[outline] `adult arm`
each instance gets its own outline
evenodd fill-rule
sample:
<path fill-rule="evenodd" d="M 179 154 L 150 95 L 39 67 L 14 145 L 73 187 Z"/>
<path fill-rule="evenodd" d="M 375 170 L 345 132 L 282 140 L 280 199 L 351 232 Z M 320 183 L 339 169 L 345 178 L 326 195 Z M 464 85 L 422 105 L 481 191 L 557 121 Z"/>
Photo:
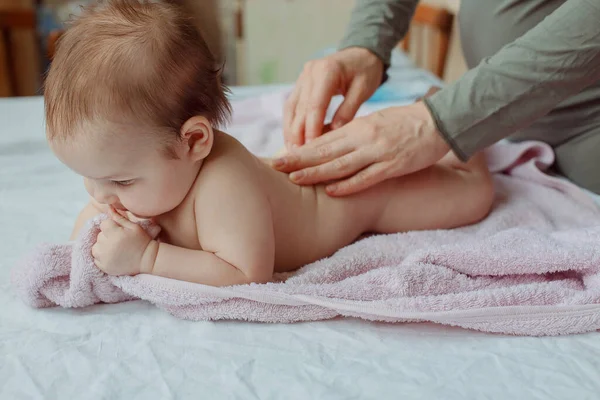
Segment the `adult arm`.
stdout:
<path fill-rule="evenodd" d="M 341 128 L 318 138 L 287 156 L 273 162 L 274 167 L 285 172 L 298 172 L 290 175 L 291 179 L 298 184 L 313 184 L 334 179 L 341 181 L 327 187 L 331 195 L 342 196 L 358 192 L 386 179 L 402 176 L 429 167 L 441 159 L 450 147 L 463 162 L 478 151 L 530 124 L 550 111 L 559 103 L 600 79 L 600 5 L 591 0 L 569 0 L 539 24 L 517 40 L 501 49 L 496 55 L 482 61 L 479 66 L 463 75 L 459 80 L 423 101 L 408 106 L 388 108 L 363 118 L 358 118 Z"/>
<path fill-rule="evenodd" d="M 419 0 L 359 0 L 353 10 L 347 31 L 339 46 L 340 50 L 352 47 L 361 47 L 369 50 L 380 58 L 386 69 L 390 66 L 391 53 L 408 31 L 409 25 Z"/>
<path fill-rule="evenodd" d="M 504 47 L 493 56 L 483 60 L 477 67 L 469 71 L 454 83 L 424 100 L 436 123 L 438 130 L 459 158 L 464 161 L 476 152 L 529 125 L 552 110 L 559 103 L 600 79 L 600 3 L 594 0 L 568 0 L 540 23 L 518 39 Z"/>

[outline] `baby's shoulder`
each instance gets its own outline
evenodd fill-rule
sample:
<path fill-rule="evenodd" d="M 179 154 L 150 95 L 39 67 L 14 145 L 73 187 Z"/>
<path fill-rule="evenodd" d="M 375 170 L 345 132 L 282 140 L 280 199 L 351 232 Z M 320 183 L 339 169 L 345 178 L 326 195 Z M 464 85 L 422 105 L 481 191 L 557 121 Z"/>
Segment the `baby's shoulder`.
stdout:
<path fill-rule="evenodd" d="M 265 173 L 260 161 L 246 150 L 243 146 L 229 143 L 220 145 L 216 152 L 206 159 L 203 164 L 194 187 L 196 203 L 201 205 L 205 204 L 217 205 L 224 207 L 244 201 L 248 201 L 264 192 L 263 178 Z"/>
<path fill-rule="evenodd" d="M 257 159 L 246 151 L 238 151 L 234 149 L 230 152 L 220 152 L 207 159 L 201 169 L 194 187 L 194 210 L 198 228 L 199 240 L 210 248 L 218 249 L 218 239 L 230 234 L 233 230 L 242 229 L 240 225 L 252 226 L 257 229 L 264 224 L 264 215 L 270 215 L 269 208 L 268 194 L 264 184 L 263 171 Z"/>

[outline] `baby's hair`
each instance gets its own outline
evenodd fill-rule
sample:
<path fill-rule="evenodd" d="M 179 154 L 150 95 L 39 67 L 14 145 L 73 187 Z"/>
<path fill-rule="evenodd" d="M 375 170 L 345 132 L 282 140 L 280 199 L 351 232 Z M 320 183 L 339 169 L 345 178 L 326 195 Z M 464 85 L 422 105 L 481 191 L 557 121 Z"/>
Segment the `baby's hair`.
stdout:
<path fill-rule="evenodd" d="M 228 90 L 221 82 L 221 68 L 204 40 L 185 10 L 173 1 L 127 0 L 102 0 L 84 9 L 79 17 L 75 18 L 61 38 L 45 81 L 44 95 L 48 138 L 70 138 L 85 122 L 102 121 L 120 122 L 127 118 L 142 122 L 145 127 L 169 132 L 174 139 L 184 122 L 195 115 L 205 116 L 215 127 L 225 123 L 232 110 L 226 96 Z"/>

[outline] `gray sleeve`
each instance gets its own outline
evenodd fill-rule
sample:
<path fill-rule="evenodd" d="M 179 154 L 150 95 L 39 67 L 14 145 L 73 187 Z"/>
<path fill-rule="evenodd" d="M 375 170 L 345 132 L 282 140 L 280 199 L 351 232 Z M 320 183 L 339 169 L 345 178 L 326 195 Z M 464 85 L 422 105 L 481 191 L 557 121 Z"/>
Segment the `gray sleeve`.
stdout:
<path fill-rule="evenodd" d="M 530 125 L 536 120 L 549 112 L 562 101 L 600 80 L 600 5 L 597 0 L 568 0 L 536 26 L 518 39 L 504 47 L 492 57 L 485 59 L 475 68 L 469 71 L 455 82 L 424 101 L 435 119 L 438 128 L 458 157 L 465 161 L 476 152 Z"/>
<path fill-rule="evenodd" d="M 339 46 L 339 50 L 350 47 L 361 47 L 369 50 L 379 57 L 387 68 L 390 63 L 391 53 L 393 49 L 404 36 L 408 30 L 409 25 L 419 0 L 358 0 L 352 13 L 351 20 L 345 35 Z"/>

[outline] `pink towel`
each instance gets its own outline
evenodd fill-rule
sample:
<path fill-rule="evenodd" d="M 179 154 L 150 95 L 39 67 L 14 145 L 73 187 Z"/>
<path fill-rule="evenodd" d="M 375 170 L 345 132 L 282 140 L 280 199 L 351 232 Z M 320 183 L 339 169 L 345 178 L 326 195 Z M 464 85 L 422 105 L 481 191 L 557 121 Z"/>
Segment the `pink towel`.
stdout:
<path fill-rule="evenodd" d="M 294 273 L 276 275 L 273 283 L 218 288 L 147 275 L 131 277 L 108 277 L 94 266 L 90 252 L 98 231 L 99 218 L 93 221 L 73 244 L 43 244 L 33 251 L 13 272 L 14 287 L 23 301 L 33 307 L 82 307 L 102 302 L 111 303 L 137 299 L 147 300 L 177 317 L 194 320 L 233 319 L 270 322 L 289 322 L 330 319 L 339 316 L 359 317 L 368 320 L 396 322 L 411 321 L 427 321 L 489 332 L 537 336 L 579 333 L 600 330 L 600 211 L 589 197 L 574 185 L 541 172 L 554 160 L 550 146 L 535 142 L 517 144 L 499 143 L 487 151 L 489 165 L 494 174 L 496 197 L 493 210 L 487 219 L 475 225 L 452 230 L 427 231 L 371 236 L 346 247 L 330 257 L 306 266 Z M 275 105 L 264 99 L 262 103 L 257 101 L 236 103 L 237 114 L 230 131 L 242 130 L 240 124 L 259 126 L 262 130 L 248 141 L 263 144 L 278 127 L 280 112 L 270 112 Z"/>

